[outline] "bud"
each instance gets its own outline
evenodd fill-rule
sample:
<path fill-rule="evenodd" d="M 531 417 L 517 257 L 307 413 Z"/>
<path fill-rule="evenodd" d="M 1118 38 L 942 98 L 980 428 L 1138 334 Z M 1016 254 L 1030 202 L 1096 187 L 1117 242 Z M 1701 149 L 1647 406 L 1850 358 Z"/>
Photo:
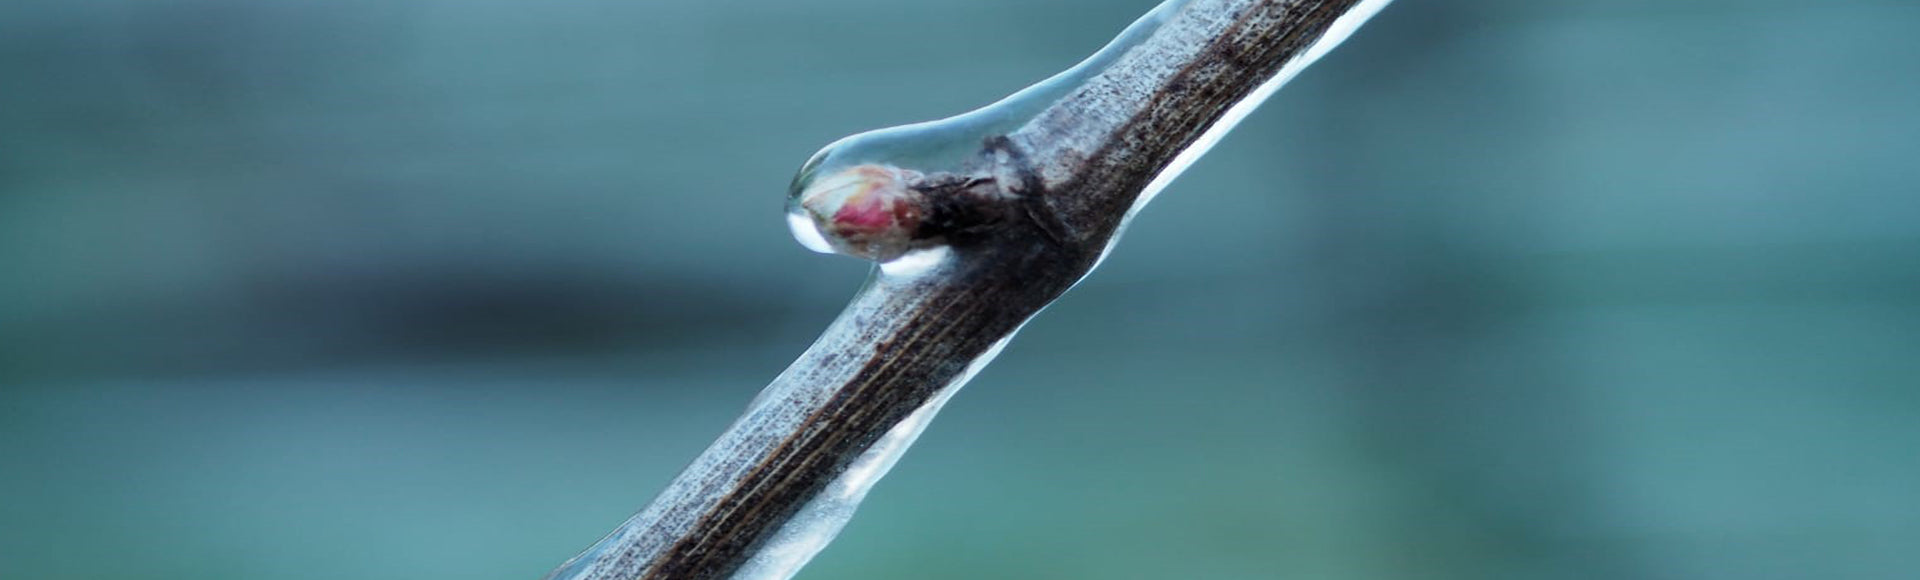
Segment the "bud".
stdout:
<path fill-rule="evenodd" d="M 814 251 L 839 253 L 881 262 L 891 261 L 909 250 L 925 213 L 923 196 L 908 186 L 921 178 L 921 173 L 887 165 L 860 164 L 809 181 L 798 189 L 789 222 L 797 239 Z"/>

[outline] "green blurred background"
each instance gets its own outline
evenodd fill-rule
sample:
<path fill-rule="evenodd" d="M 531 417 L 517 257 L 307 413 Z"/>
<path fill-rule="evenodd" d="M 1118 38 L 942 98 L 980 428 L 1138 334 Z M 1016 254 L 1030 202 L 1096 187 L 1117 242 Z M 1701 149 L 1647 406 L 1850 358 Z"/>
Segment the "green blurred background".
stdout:
<path fill-rule="evenodd" d="M 803 579 L 1148 578 L 1914 578 L 1920 564 L 1920 98 L 1920 7 L 1911 2 L 1403 0 L 1277 96 L 1145 211 L 1104 267 L 1042 316 L 952 404 Z M 790 172 L 818 147 L 843 134 L 966 111 L 1072 64 L 1153 4 L 1152 0 L 962 1 L 346 0 L 8 0 L 0 15 L 0 579 L 537 578 L 642 506 L 821 330 L 865 277 L 863 262 L 809 254 L 789 239 L 780 214 Z"/>

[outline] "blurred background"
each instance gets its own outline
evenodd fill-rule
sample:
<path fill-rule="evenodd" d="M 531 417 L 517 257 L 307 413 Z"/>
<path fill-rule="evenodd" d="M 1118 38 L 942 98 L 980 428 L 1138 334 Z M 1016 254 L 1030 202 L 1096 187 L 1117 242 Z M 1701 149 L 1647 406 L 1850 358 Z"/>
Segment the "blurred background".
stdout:
<path fill-rule="evenodd" d="M 1920 37 L 1920 7 L 1908 1 L 1402 1 L 1279 94 L 1146 210 L 1103 268 L 1041 316 L 952 404 L 802 579 L 1147 578 L 1913 578 L 1920 560 Z M 537 578 L 639 509 L 816 336 L 865 278 L 864 262 L 807 253 L 789 238 L 780 212 L 790 173 L 818 147 L 846 133 L 964 112 L 1073 64 L 1154 4 L 1151 0 L 823 1 L 566 0 L 10 1 L 0 6 L 0 579 Z"/>

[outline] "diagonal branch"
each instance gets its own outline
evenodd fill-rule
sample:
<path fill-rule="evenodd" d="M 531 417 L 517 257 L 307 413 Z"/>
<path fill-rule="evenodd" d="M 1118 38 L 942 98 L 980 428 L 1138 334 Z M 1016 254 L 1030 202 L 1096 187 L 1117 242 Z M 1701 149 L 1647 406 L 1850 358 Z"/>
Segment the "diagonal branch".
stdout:
<path fill-rule="evenodd" d="M 959 175 L 929 175 L 914 185 L 929 227 L 913 235 L 914 250 L 886 264 L 814 345 L 769 385 L 751 407 L 650 505 L 609 536 L 550 575 L 549 579 L 700 579 L 739 576 L 787 578 L 831 537 L 866 492 L 947 398 L 1031 317 L 1092 270 L 1133 212 L 1277 87 L 1385 5 L 1387 0 L 1173 0 L 1150 16 L 1164 19 L 1120 50 L 1119 56 L 1015 128 L 986 136 Z"/>

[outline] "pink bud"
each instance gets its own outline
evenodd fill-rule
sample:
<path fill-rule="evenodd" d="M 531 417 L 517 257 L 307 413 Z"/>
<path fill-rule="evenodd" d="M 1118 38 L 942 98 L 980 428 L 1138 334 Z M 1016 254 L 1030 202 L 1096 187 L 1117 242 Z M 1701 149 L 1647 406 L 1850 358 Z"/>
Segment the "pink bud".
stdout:
<path fill-rule="evenodd" d="M 898 257 L 907 251 L 923 216 L 921 195 L 908 187 L 908 183 L 921 177 L 917 172 L 881 165 L 865 164 L 848 168 L 815 181 L 801 192 L 800 205 L 831 249 L 840 253 L 885 262 Z"/>

